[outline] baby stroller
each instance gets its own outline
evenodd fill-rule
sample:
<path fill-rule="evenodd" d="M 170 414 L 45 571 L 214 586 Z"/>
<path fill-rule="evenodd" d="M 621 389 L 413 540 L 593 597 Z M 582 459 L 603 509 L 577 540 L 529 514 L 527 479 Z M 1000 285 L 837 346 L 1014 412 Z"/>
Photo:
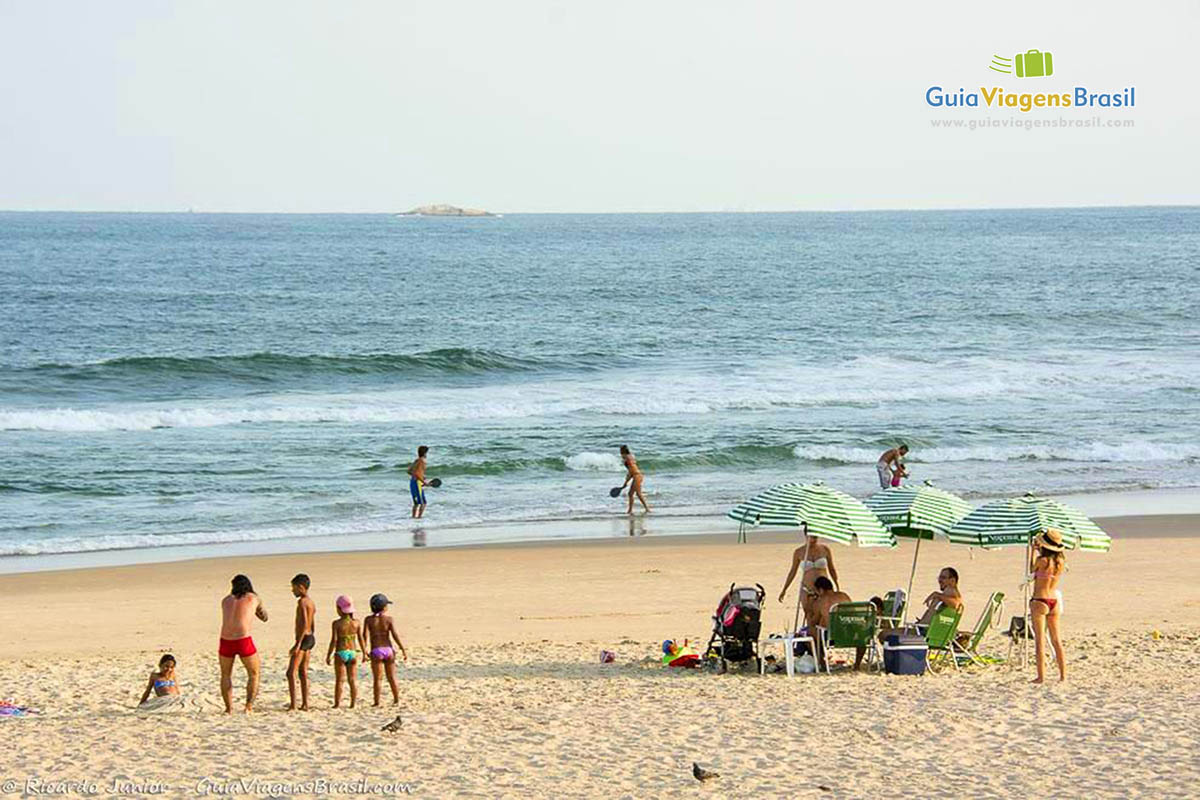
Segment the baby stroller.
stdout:
<path fill-rule="evenodd" d="M 756 670 L 761 669 L 761 661 L 758 652 L 758 641 L 761 628 L 761 614 L 765 591 L 761 585 L 747 586 L 738 586 L 731 584 L 730 589 L 721 600 L 713 618 L 713 632 L 705 654 L 705 659 L 718 654 L 721 661 L 721 671 L 726 672 L 729 662 L 743 662 L 754 658 Z"/>

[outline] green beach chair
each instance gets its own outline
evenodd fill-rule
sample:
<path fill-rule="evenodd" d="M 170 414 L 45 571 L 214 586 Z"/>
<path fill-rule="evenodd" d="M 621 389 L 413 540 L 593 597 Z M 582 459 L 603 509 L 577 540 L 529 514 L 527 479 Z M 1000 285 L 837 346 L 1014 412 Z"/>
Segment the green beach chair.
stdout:
<path fill-rule="evenodd" d="M 956 663 L 961 661 L 982 665 L 989 663 L 996 663 L 999 659 L 982 657 L 979 653 L 978 649 L 987 630 L 991 627 L 994 620 L 999 618 L 1004 598 L 1004 592 L 994 592 L 991 596 L 974 629 L 965 642 L 959 642 L 956 636 L 952 643 L 952 650 Z"/>
<path fill-rule="evenodd" d="M 868 668 L 874 663 L 876 654 L 876 636 L 878 624 L 875 606 L 869 602 L 848 602 L 835 605 L 830 613 L 829 627 L 820 630 L 825 671 L 830 672 L 829 652 L 831 648 L 866 648 Z"/>
<path fill-rule="evenodd" d="M 955 638 L 961 618 L 961 609 L 943 607 L 936 612 L 925 631 L 926 643 L 929 649 L 929 667 L 932 671 L 935 665 L 948 656 L 956 669 L 960 668 L 954 654 Z"/>
<path fill-rule="evenodd" d="M 893 590 L 886 593 L 883 599 L 884 603 L 884 612 L 879 618 L 880 625 L 892 628 L 898 628 L 902 626 L 908 598 L 902 598 L 903 590 Z"/>

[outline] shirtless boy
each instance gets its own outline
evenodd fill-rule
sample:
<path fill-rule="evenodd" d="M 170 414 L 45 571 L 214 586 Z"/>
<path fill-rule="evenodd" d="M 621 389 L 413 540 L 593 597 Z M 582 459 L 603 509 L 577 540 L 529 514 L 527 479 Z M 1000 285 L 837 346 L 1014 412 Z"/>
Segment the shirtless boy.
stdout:
<path fill-rule="evenodd" d="M 374 706 L 380 706 L 382 675 L 385 673 L 393 695 L 393 705 L 398 705 L 398 687 L 396 677 L 396 667 L 395 652 L 391 645 L 393 640 L 399 648 L 404 660 L 407 661 L 407 652 L 395 629 L 393 618 L 385 613 L 391 601 L 384 594 L 375 594 L 370 599 L 371 615 L 367 617 L 364 623 L 370 646 L 369 654 L 373 679 Z"/>
<path fill-rule="evenodd" d="M 410 478 L 410 491 L 413 503 L 412 518 L 417 519 L 422 518 L 426 507 L 426 501 L 424 490 L 426 479 L 426 456 L 429 450 L 428 446 L 418 446 L 417 459 L 408 467 L 408 474 Z"/>
<path fill-rule="evenodd" d="M 247 674 L 245 712 L 250 713 L 258 689 L 260 674 L 260 658 L 250 633 L 254 616 L 266 623 L 268 616 L 260 598 L 255 594 L 250 579 L 239 573 L 232 578 L 231 591 L 221 602 L 222 618 L 219 647 L 220 677 L 220 688 L 226 714 L 232 713 L 232 670 L 235 657 L 239 658 Z"/>
<path fill-rule="evenodd" d="M 308 595 L 310 580 L 306 574 L 300 573 L 291 580 L 291 588 L 293 595 L 298 598 L 295 619 L 295 641 L 289 652 L 289 663 L 287 673 L 290 701 L 287 710 L 296 710 L 296 688 L 299 681 L 301 696 L 300 710 L 309 711 L 309 663 L 311 651 L 315 645 L 315 621 L 316 607 L 314 602 Z"/>

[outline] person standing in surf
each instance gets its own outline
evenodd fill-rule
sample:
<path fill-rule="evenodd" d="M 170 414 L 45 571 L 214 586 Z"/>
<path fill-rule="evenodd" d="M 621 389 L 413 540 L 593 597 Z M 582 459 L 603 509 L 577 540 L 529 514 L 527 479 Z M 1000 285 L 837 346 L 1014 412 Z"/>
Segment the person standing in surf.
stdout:
<path fill-rule="evenodd" d="M 890 449 L 881 454 L 876 466 L 877 474 L 881 489 L 886 489 L 892 486 L 893 473 L 900 472 L 903 468 L 901 459 L 908 453 L 908 445 L 903 445 Z"/>
<path fill-rule="evenodd" d="M 430 447 L 422 445 L 417 448 L 417 459 L 408 467 L 408 474 L 410 478 L 410 491 L 412 498 L 413 506 L 411 515 L 413 519 L 421 519 L 426 508 L 425 488 L 426 478 L 426 456 Z"/>
<path fill-rule="evenodd" d="M 627 471 L 625 480 L 621 488 L 629 485 L 627 514 L 632 514 L 635 494 L 647 513 L 651 510 L 646 502 L 642 491 L 643 479 L 643 474 L 638 466 L 635 458 L 627 445 L 621 445 L 620 452 L 623 464 Z"/>

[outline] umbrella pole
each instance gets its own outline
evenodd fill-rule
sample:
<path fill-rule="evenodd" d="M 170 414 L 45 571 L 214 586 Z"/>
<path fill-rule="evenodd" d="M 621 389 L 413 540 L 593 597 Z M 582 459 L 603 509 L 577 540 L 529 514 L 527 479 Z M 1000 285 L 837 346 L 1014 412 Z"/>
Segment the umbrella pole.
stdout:
<path fill-rule="evenodd" d="M 911 601 L 911 595 L 922 537 L 918 531 L 917 541 L 910 573 L 910 578 L 902 612 L 902 624 L 907 623 L 907 616 Z M 911 510 L 908 517 L 909 530 L 912 530 L 911 517 Z"/>

